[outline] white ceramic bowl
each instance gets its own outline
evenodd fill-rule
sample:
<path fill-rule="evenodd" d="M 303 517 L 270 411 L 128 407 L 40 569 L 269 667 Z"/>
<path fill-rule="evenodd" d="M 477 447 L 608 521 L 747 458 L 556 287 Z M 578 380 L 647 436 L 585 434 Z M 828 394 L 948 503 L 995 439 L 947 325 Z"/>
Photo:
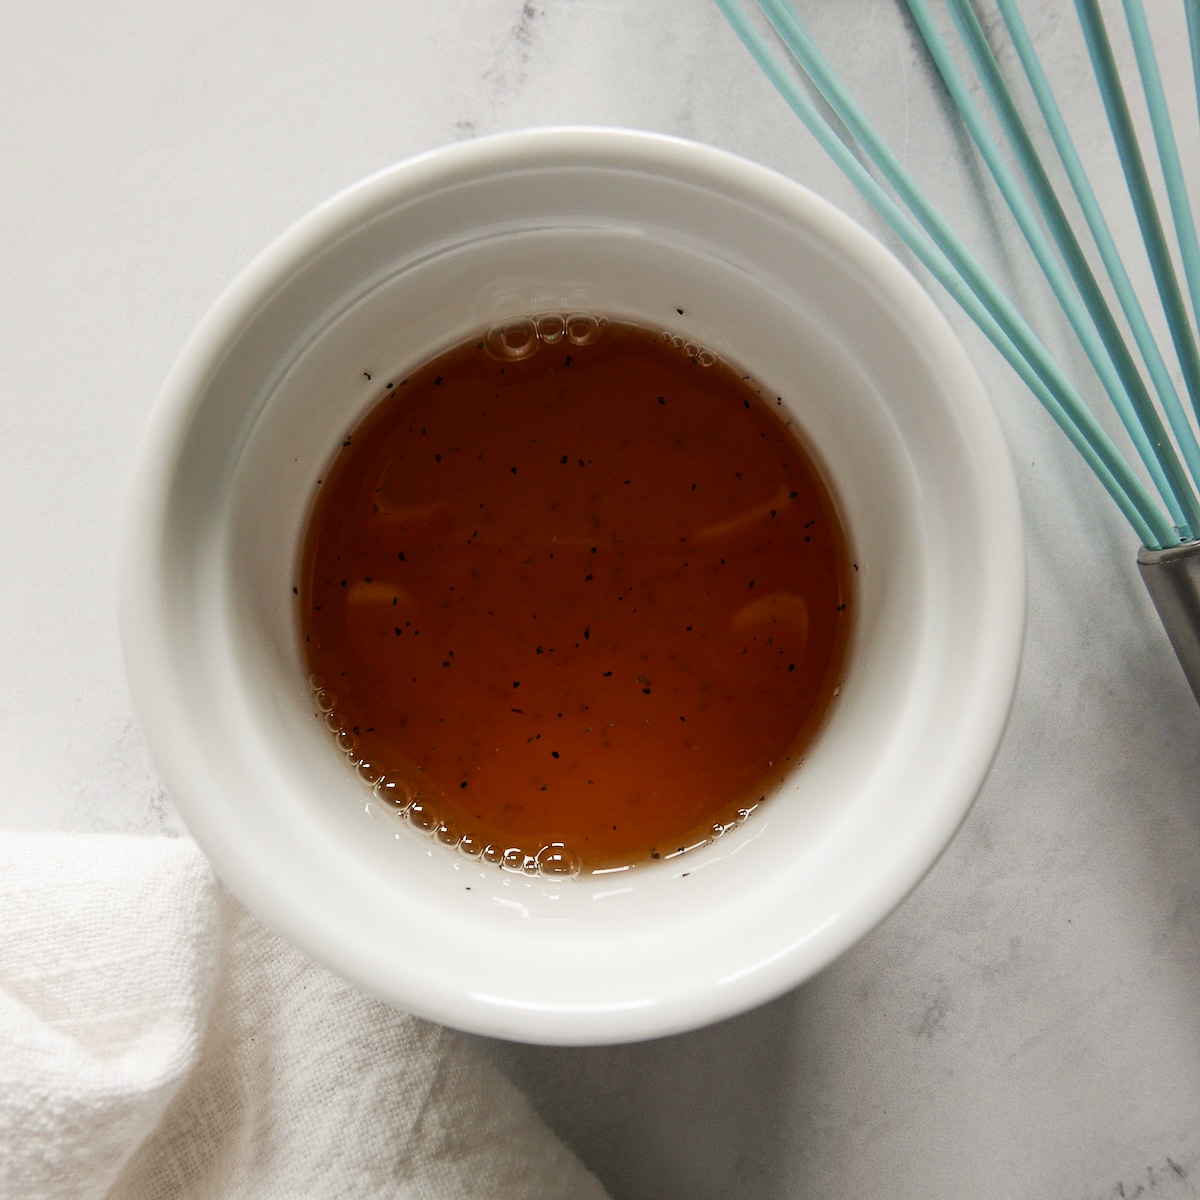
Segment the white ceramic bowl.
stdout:
<path fill-rule="evenodd" d="M 129 502 L 122 565 L 122 635 L 135 705 L 167 789 L 225 882 L 263 921 L 335 971 L 404 1008 L 463 1030 L 544 1043 L 618 1042 L 681 1031 L 748 1009 L 809 978 L 887 914 L 931 866 L 966 813 L 996 749 L 1012 696 L 1024 620 L 1023 551 L 1011 465 L 980 383 L 944 320 L 911 275 L 870 235 L 800 185 L 725 152 L 659 136 L 599 128 L 510 133 L 436 151 L 383 172 L 343 192 L 295 225 L 246 269 L 202 321 L 170 375 L 144 438 Z M 856 625 L 844 689 L 821 737 L 783 790 L 746 824 L 702 851 L 633 871 L 554 884 L 485 866 L 422 840 L 387 814 L 364 812 L 371 799 L 312 712 L 292 595 L 299 543 L 315 483 L 344 433 L 381 394 L 382 382 L 497 319 L 546 310 L 584 309 L 678 330 L 738 363 L 780 395 L 825 465 L 857 559 Z"/>

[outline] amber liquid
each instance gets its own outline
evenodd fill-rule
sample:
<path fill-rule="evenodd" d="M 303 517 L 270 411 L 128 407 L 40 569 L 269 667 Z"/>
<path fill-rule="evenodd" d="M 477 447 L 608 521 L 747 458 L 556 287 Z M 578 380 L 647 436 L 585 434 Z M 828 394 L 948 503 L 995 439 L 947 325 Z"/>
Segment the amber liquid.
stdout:
<path fill-rule="evenodd" d="M 379 404 L 351 434 L 321 484 L 307 531 L 299 592 L 304 650 L 343 746 L 371 779 L 386 771 L 392 795 L 417 796 L 423 824 L 440 823 L 442 840 L 496 862 L 503 851 L 566 847 L 558 861 L 595 871 L 675 855 L 742 821 L 799 759 L 825 719 L 843 668 L 850 623 L 851 569 L 846 538 L 825 484 L 777 405 L 722 362 L 686 353 L 656 332 L 610 321 L 588 346 L 562 340 L 514 362 L 481 338 L 452 350 L 390 387 Z"/>

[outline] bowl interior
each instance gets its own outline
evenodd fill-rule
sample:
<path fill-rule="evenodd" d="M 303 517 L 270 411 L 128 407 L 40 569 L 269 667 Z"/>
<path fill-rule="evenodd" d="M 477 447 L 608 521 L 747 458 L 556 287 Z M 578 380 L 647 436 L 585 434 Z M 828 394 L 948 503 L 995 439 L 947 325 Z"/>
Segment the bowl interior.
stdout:
<path fill-rule="evenodd" d="M 659 138 L 608 131 L 550 131 L 459 146 L 370 179 L 310 216 L 257 261 L 210 314 L 173 374 L 143 452 L 126 564 L 125 640 L 136 700 L 169 791 L 224 878 L 261 917 L 334 969 L 407 1009 L 474 1031 L 547 1042 L 616 1041 L 685 1029 L 764 1001 L 817 970 L 884 915 L 926 871 L 964 815 L 994 751 L 1011 695 L 1021 627 L 1021 546 L 1009 465 L 977 380 L 944 323 L 912 279 L 868 235 L 797 185 L 716 151 Z M 544 311 L 605 313 L 686 335 L 743 368 L 785 412 L 824 469 L 854 549 L 856 623 L 843 690 L 818 741 L 782 790 L 747 823 L 705 848 L 647 867 L 556 884 L 478 864 L 420 839 L 374 802 L 315 716 L 301 658 L 294 595 L 299 545 L 317 481 L 344 434 L 406 369 L 500 319 Z"/>

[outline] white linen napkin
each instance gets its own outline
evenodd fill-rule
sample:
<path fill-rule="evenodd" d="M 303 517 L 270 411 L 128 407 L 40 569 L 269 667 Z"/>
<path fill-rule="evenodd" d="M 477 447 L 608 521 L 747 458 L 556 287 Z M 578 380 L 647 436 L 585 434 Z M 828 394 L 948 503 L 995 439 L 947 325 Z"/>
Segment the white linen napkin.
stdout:
<path fill-rule="evenodd" d="M 365 997 L 272 935 L 224 891 L 190 839 L 0 832 L 0 1195 L 7 1200 L 218 1200 L 345 1197 L 415 1200 L 605 1200 L 604 1189 L 538 1119 L 521 1093 L 500 1076 L 464 1038 Z"/>

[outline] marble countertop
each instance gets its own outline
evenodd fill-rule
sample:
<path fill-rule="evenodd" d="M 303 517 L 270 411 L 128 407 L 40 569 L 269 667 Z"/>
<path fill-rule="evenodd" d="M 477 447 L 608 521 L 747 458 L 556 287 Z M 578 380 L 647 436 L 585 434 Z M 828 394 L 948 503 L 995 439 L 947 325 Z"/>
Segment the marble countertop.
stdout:
<path fill-rule="evenodd" d="M 1028 534 L 1030 624 L 1015 707 L 994 768 L 965 826 L 929 876 L 890 919 L 816 979 L 762 1009 L 703 1031 L 642 1045 L 582 1050 L 488 1047 L 618 1200 L 886 1196 L 893 1200 L 1200 1196 L 1200 715 L 1135 574 L 1136 537 L 1022 385 L 940 294 L 992 395 L 1016 464 Z M 0 825 L 27 828 L 177 832 L 183 827 L 155 778 L 131 712 L 116 642 L 114 561 L 120 508 L 139 431 L 163 377 L 189 331 L 228 280 L 272 237 L 331 192 L 398 159 L 451 141 L 527 125 L 579 123 L 629 126 L 697 138 L 767 164 L 814 188 L 895 244 L 770 88 L 708 0 L 358 0 L 165 5 L 60 1 L 7 5 L 0 49 L 0 456 L 0 640 Z M 907 164 L 1073 366 L 1064 327 L 965 150 L 897 1 L 797 0 L 823 47 Z M 1083 146 L 1102 153 L 1103 119 L 1067 0 L 1028 0 L 1023 8 Z M 1193 188 L 1200 189 L 1200 145 L 1180 3 L 1148 0 Z M 1096 176 L 1126 235 L 1133 228 L 1114 169 Z"/>

